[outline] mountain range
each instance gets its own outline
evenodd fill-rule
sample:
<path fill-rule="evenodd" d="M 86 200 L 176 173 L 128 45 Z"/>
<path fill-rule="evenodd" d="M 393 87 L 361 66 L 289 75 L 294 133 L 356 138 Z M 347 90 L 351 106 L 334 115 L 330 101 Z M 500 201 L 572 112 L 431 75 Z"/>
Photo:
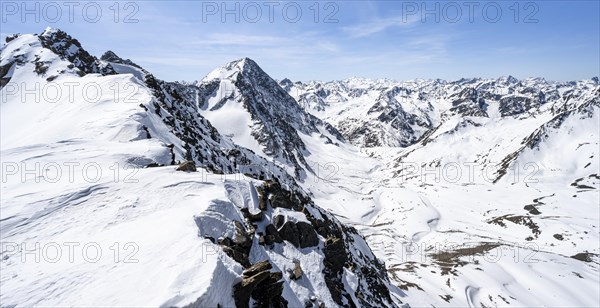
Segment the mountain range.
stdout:
<path fill-rule="evenodd" d="M 47 28 L 43 33 L 7 36 L 0 59 L 2 188 L 0 229 L 2 245 L 0 306 L 320 307 L 599 306 L 600 128 L 600 84 L 598 78 L 556 83 L 542 78 L 472 78 L 450 81 L 437 79 L 401 81 L 354 78 L 330 82 L 274 80 L 252 59 L 244 58 L 227 63 L 193 82 L 164 82 L 138 64 L 109 50 L 99 58 L 86 51 L 79 41 L 59 29 Z"/>

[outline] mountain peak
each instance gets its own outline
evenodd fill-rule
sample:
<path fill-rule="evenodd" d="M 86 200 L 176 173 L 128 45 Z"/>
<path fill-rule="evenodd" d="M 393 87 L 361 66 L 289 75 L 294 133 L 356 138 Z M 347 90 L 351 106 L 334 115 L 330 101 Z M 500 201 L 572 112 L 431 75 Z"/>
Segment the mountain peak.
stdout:
<path fill-rule="evenodd" d="M 84 74 L 93 73 L 97 73 L 105 75 L 116 73 L 111 66 L 102 65 L 97 58 L 86 51 L 78 40 L 72 37 L 64 31 L 57 28 L 48 27 L 39 35 L 39 39 L 43 47 L 50 50 L 56 54 L 61 58 L 70 62 Z"/>
<path fill-rule="evenodd" d="M 508 84 L 515 84 L 519 82 L 519 80 L 511 75 L 507 75 L 509 76 L 502 76 L 497 80 L 500 82 Z"/>
<path fill-rule="evenodd" d="M 102 60 L 110 61 L 112 59 L 118 59 L 123 60 L 117 54 L 110 50 L 106 51 L 101 57 Z"/>
<path fill-rule="evenodd" d="M 238 59 L 231 62 L 228 64 L 232 64 L 239 65 L 240 67 L 251 66 L 249 67 L 256 66 L 257 68 L 258 64 L 252 59 L 247 57 L 243 57 L 243 58 Z"/>
<path fill-rule="evenodd" d="M 214 70 L 205 76 L 202 81 L 209 81 L 215 79 L 226 79 L 231 77 L 238 73 L 244 74 L 252 74 L 259 73 L 266 74 L 255 61 L 247 57 L 246 57 L 229 62 L 221 67 Z"/>
<path fill-rule="evenodd" d="M 101 60 L 113 63 L 124 64 L 136 67 L 136 68 L 143 69 L 143 68 L 135 63 L 129 59 L 124 59 L 120 57 L 114 52 L 110 50 L 107 50 L 100 58 Z"/>
<path fill-rule="evenodd" d="M 49 26 L 47 27 L 46 27 L 44 31 L 39 35 L 41 36 L 51 36 L 58 33 L 66 33 L 58 28 L 54 28 Z"/>
<path fill-rule="evenodd" d="M 255 71 L 262 71 L 264 72 L 257 63 L 253 60 L 247 57 L 245 57 L 231 62 L 224 66 L 226 67 L 240 72 L 243 73 Z"/>
<path fill-rule="evenodd" d="M 75 39 L 65 32 L 57 28 L 47 27 L 39 36 L 40 40 L 45 47 L 51 49 L 57 48 L 60 46 L 71 45 L 71 44 L 80 49 L 82 48 L 81 44 Z"/>

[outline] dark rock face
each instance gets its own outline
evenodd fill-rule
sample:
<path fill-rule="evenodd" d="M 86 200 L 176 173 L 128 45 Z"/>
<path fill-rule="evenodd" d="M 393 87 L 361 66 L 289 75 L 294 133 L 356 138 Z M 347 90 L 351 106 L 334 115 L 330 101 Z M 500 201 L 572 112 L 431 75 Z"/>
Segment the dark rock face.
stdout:
<path fill-rule="evenodd" d="M 269 224 L 266 228 L 266 235 L 272 242 L 277 243 L 282 243 L 283 241 L 283 239 L 276 228 L 273 224 Z"/>
<path fill-rule="evenodd" d="M 528 97 L 520 96 L 512 96 L 510 97 L 505 97 L 500 100 L 500 105 L 499 110 L 502 116 L 512 116 L 520 114 L 525 112 L 529 110 L 539 103 Z"/>
<path fill-rule="evenodd" d="M 340 273 L 346 261 L 346 254 L 343 239 L 339 238 L 328 238 L 325 243 L 324 251 L 326 258 L 326 265 L 332 272 L 336 273 Z"/>
<path fill-rule="evenodd" d="M 63 59 L 67 60 L 80 70 L 83 74 L 96 73 L 104 75 L 108 75 L 117 74 L 110 65 L 103 66 L 97 58 L 91 55 L 85 50 L 82 47 L 78 40 L 73 38 L 63 31 L 55 29 L 47 29 L 39 37 L 42 46 L 53 51 Z"/>
<path fill-rule="evenodd" d="M 305 196 L 301 193 L 294 191 L 283 189 L 279 181 L 270 181 L 265 181 L 265 184 L 257 189 L 259 196 L 259 201 L 266 209 L 266 205 L 269 204 L 274 208 L 281 208 L 290 209 L 296 211 L 302 211 L 305 205 L 309 203 L 310 199 Z"/>
<path fill-rule="evenodd" d="M 325 259 L 324 264 L 326 269 L 324 273 L 325 277 L 325 281 L 330 291 L 332 296 L 336 303 L 341 304 L 344 291 L 342 288 L 343 284 L 341 274 L 342 276 L 342 270 L 347 260 L 347 253 L 345 249 L 343 239 L 339 238 L 329 238 L 325 243 L 325 250 L 324 248 Z"/>
<path fill-rule="evenodd" d="M 311 224 L 304 222 L 297 222 L 296 225 L 298 231 L 299 237 L 299 244 L 300 248 L 303 248 L 316 246 L 319 244 L 319 240 L 317 234 Z"/>
<path fill-rule="evenodd" d="M 291 196 L 289 193 L 285 192 L 280 195 L 272 195 L 270 199 L 269 198 L 270 203 L 273 208 L 282 208 L 291 209 L 293 204 L 290 201 Z"/>
<path fill-rule="evenodd" d="M 317 219 L 311 214 L 306 215 L 309 220 L 317 231 L 319 235 L 327 239 L 324 244 L 324 250 L 325 258 L 324 262 L 325 268 L 323 272 L 327 286 L 331 293 L 333 298 L 339 305 L 343 305 L 344 300 L 348 301 L 350 306 L 382 306 L 395 307 L 390 296 L 388 287 L 389 281 L 384 264 L 374 257 L 370 258 L 362 253 L 354 253 L 351 248 L 356 240 L 364 240 L 353 227 L 347 227 L 334 221 L 333 217 L 326 213 L 321 211 L 320 213 L 324 220 Z M 362 289 L 362 286 L 354 292 L 361 295 L 357 297 L 359 303 L 354 303 L 345 289 L 343 289 L 342 274 L 343 267 L 349 268 L 362 279 L 368 282 L 366 289 Z M 357 267 L 362 270 L 356 271 Z"/>
<path fill-rule="evenodd" d="M 317 246 L 319 242 L 317 234 L 311 224 L 304 222 L 298 222 L 286 221 L 283 216 L 279 215 L 273 218 L 273 224 L 266 226 L 266 235 L 264 240 L 264 244 L 279 243 L 284 240 L 287 241 L 296 247 L 303 248 Z M 294 193 L 282 188 L 279 182 L 272 181 L 267 181 L 263 186 L 258 188 L 259 198 L 266 207 L 267 201 L 265 200 L 269 195 L 268 203 L 273 208 L 282 208 L 291 209 L 297 211 L 303 211 L 306 204 L 309 204 L 309 199 L 299 193 Z"/>
<path fill-rule="evenodd" d="M 219 219 L 219 213 L 228 213 L 235 208 L 234 204 L 223 201 L 214 201 L 210 214 L 196 216 L 196 223 L 200 230 L 198 235 L 207 237 L 211 233 L 213 244 L 220 231 L 213 228 L 204 229 L 203 225 L 220 224 L 223 230 L 231 230 L 232 223 L 235 231 L 225 238 L 219 238 L 217 242 L 226 254 L 245 268 L 241 282 L 233 285 L 234 299 L 237 307 L 248 307 L 251 298 L 258 307 L 287 307 L 287 301 L 281 296 L 286 282 L 304 279 L 305 274 L 299 260 L 294 259 L 292 268 L 287 267 L 288 273 L 284 281 L 282 272 L 271 272 L 273 267 L 268 260 L 250 264 L 250 251 L 257 248 L 254 243 L 257 237 L 261 249 L 279 251 L 278 245 L 293 245 L 298 248 L 311 249 L 324 255 L 324 269 L 322 273 L 328 289 L 336 303 L 341 306 L 355 307 L 360 306 L 385 306 L 394 307 L 388 290 L 389 281 L 383 264 L 379 262 L 369 250 L 357 251 L 355 247 L 368 247 L 355 229 L 345 227 L 330 214 L 320 209 L 297 187 L 293 190 L 289 190 L 276 181 L 265 181 L 262 185 L 256 188 L 259 200 L 269 195 L 277 197 L 285 197 L 291 210 L 297 209 L 298 213 L 303 214 L 308 221 L 295 221 L 286 219 L 285 214 L 273 215 L 269 200 L 265 201 L 266 210 L 262 210 L 262 222 L 271 220 L 270 224 L 255 224 L 243 210 L 231 221 Z M 360 285 L 357 290 L 347 289 L 343 281 L 343 271 L 345 267 L 355 272 L 359 279 L 368 283 Z M 359 300 L 354 303 L 352 295 Z M 282 225 L 279 229 L 275 225 Z M 307 299 L 312 305 L 313 301 Z M 353 243 L 360 240 L 359 244 Z"/>
<path fill-rule="evenodd" d="M 281 296 L 283 289 L 282 272 L 270 272 L 272 265 L 266 260 L 256 263 L 244 271 L 242 281 L 237 284 L 233 287 L 234 291 L 234 300 L 237 308 L 243 308 L 249 307 L 250 298 L 255 299 L 257 307 L 287 307 L 287 301 Z"/>
<path fill-rule="evenodd" d="M 10 82 L 11 76 L 7 76 L 9 71 L 10 71 L 13 66 L 14 65 L 18 65 L 15 63 L 8 63 L 4 65 L 0 65 L 0 89 L 1 89 L 7 84 Z"/>
<path fill-rule="evenodd" d="M 486 110 L 487 106 L 485 100 L 475 88 L 466 88 L 455 96 L 455 98 L 452 102 L 452 106 L 449 111 L 465 116 L 488 117 Z"/>

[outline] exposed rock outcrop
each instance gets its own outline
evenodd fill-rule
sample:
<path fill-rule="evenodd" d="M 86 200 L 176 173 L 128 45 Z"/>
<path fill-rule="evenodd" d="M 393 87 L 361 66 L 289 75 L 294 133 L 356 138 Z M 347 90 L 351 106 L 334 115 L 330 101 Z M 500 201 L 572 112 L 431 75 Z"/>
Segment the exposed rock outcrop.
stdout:
<path fill-rule="evenodd" d="M 243 272 L 242 281 L 234 286 L 234 299 L 237 308 L 245 308 L 249 307 L 250 297 L 254 300 L 257 307 L 271 307 L 275 308 L 282 307 L 287 307 L 287 301 L 281 296 L 283 289 L 282 272 L 271 272 L 272 266 L 268 259 L 254 264 Z"/>

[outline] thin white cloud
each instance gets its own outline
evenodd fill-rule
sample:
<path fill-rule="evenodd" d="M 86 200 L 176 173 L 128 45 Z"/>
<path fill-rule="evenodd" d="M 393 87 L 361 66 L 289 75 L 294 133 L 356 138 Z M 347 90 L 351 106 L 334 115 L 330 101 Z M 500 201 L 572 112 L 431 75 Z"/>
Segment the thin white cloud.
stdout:
<path fill-rule="evenodd" d="M 284 43 L 288 42 L 289 39 L 283 37 L 259 35 L 247 35 L 236 33 L 212 33 L 203 38 L 190 42 L 190 45 L 195 46 L 218 46 L 222 45 L 239 46 L 265 46 Z"/>
<path fill-rule="evenodd" d="M 515 46 L 502 46 L 504 47 L 491 48 L 490 51 L 494 53 L 501 54 L 510 54 L 514 55 L 531 54 L 543 52 L 546 49 L 541 47 Z"/>
<path fill-rule="evenodd" d="M 358 24 L 352 26 L 344 27 L 343 30 L 348 33 L 351 37 L 356 38 L 364 37 L 387 30 L 388 29 L 394 27 L 408 28 L 414 26 L 420 19 L 411 15 L 412 16 L 400 16 L 388 18 L 378 18 L 373 20 L 366 23 Z"/>
<path fill-rule="evenodd" d="M 142 49 L 134 49 L 129 53 L 136 54 L 134 61 L 142 65 L 164 65 L 181 67 L 190 66 L 210 68 L 214 68 L 241 57 L 248 57 L 270 61 L 286 61 L 286 63 L 300 62 L 304 63 L 313 61 L 314 59 L 323 57 L 330 58 L 342 52 L 339 46 L 325 37 L 317 33 L 307 33 L 296 37 L 282 36 L 254 35 L 245 35 L 237 33 L 215 33 L 184 41 L 177 45 L 162 45 L 160 49 L 153 49 L 152 54 Z"/>
<path fill-rule="evenodd" d="M 306 33 L 296 36 L 249 35 L 237 33 L 213 33 L 185 42 L 185 46 L 181 46 L 186 49 L 193 48 L 196 52 L 207 53 L 212 53 L 216 52 L 220 54 L 229 53 L 233 50 L 251 53 L 273 54 L 279 57 L 293 57 L 326 54 L 334 54 L 341 51 L 339 46 L 329 38 L 318 33 Z"/>

